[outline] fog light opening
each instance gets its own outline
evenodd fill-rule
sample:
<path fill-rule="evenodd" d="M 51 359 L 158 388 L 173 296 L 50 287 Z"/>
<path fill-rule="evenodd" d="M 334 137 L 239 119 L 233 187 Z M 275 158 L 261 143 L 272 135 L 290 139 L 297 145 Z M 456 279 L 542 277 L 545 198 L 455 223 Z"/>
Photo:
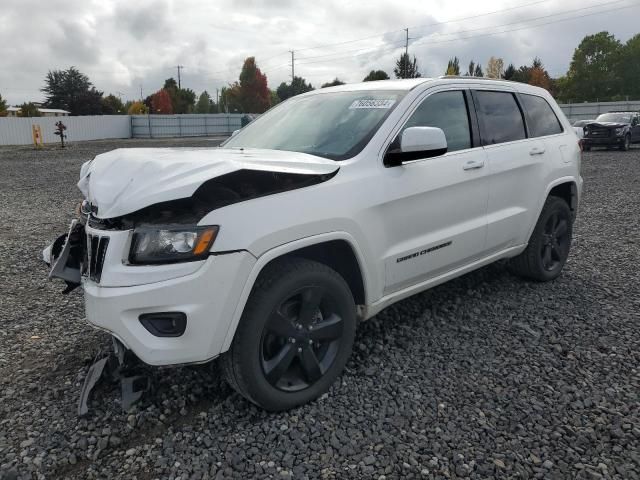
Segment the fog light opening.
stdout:
<path fill-rule="evenodd" d="M 182 312 L 158 312 L 154 313 L 148 313 L 139 315 L 139 320 L 144 327 L 153 335 L 159 337 L 179 337 L 185 332 L 187 320 L 186 314 Z"/>

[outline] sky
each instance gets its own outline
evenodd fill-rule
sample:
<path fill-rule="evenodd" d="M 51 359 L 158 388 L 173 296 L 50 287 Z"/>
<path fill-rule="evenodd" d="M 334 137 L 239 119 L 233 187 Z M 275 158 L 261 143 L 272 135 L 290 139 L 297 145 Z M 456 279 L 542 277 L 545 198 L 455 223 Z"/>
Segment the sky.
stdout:
<path fill-rule="evenodd" d="M 294 53 L 295 74 L 317 86 L 336 77 L 345 82 L 359 82 L 371 69 L 383 69 L 392 77 L 395 61 L 405 49 L 405 28 L 409 29 L 409 54 L 415 55 L 422 76 L 444 75 L 449 57 L 458 56 L 463 69 L 471 59 L 485 66 L 491 56 L 503 58 L 506 64 L 529 64 L 537 55 L 553 77 L 566 73 L 574 50 L 584 36 L 606 29 L 623 42 L 640 31 L 640 2 L 636 0 L 405 0 L 320 0 L 315 2 L 286 0 L 3 0 L 0 12 L 0 94 L 10 105 L 43 100 L 41 90 L 47 71 L 74 66 L 87 75 L 99 90 L 120 96 L 124 100 L 143 98 L 161 88 L 166 78 L 177 77 L 176 65 L 183 65 L 181 83 L 198 94 L 205 89 L 214 96 L 216 89 L 237 80 L 244 58 L 253 55 L 272 89 L 291 78 L 291 49 Z"/>

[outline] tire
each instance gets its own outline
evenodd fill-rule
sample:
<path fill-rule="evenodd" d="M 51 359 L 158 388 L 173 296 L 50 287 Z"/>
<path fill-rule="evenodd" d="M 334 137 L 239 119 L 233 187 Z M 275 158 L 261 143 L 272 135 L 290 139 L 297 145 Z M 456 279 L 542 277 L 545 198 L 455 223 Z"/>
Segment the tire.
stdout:
<path fill-rule="evenodd" d="M 542 282 L 551 281 L 559 276 L 568 256 L 571 244 L 573 219 L 571 211 L 565 200 L 554 196 L 548 196 L 526 248 L 522 253 L 509 262 L 509 269 L 516 275 Z"/>
<path fill-rule="evenodd" d="M 591 146 L 587 145 L 584 145 L 583 148 L 584 151 L 591 151 Z"/>
<path fill-rule="evenodd" d="M 628 133 L 625 137 L 624 144 L 620 146 L 620 150 L 624 151 L 628 151 L 630 148 L 631 142 L 631 138 L 629 134 Z"/>
<path fill-rule="evenodd" d="M 348 285 L 338 273 L 321 263 L 299 258 L 289 258 L 266 267 L 256 281 L 238 326 L 230 349 L 222 357 L 222 367 L 227 383 L 245 398 L 268 411 L 283 411 L 308 402 L 325 393 L 343 370 L 351 354 L 356 328 L 356 309 L 353 297 Z"/>

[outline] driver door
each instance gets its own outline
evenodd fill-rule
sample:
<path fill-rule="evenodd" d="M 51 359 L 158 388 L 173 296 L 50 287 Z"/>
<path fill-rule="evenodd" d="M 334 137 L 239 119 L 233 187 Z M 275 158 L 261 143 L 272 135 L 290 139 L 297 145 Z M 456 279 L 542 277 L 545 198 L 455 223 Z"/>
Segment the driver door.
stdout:
<path fill-rule="evenodd" d="M 487 224 L 488 183 L 485 153 L 479 142 L 475 117 L 471 115 L 471 97 L 467 91 L 460 89 L 433 92 L 419 104 L 398 133 L 399 136 L 406 127 L 428 126 L 441 128 L 445 133 L 448 149 L 446 154 L 434 157 L 419 159 L 386 169 L 383 176 L 386 202 L 378 206 L 380 218 L 385 224 L 387 247 L 384 257 L 385 267 L 385 295 L 434 277 L 470 263 L 482 257 L 485 247 Z"/>

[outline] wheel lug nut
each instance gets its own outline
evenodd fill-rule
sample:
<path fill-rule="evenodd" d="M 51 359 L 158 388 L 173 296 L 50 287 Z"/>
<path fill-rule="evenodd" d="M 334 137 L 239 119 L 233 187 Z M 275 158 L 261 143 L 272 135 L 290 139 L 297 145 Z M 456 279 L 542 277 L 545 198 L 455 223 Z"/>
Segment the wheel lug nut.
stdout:
<path fill-rule="evenodd" d="M 290 343 L 291 343 L 295 344 L 296 342 L 295 338 L 291 337 L 289 339 Z"/>
<path fill-rule="evenodd" d="M 313 340 L 309 339 L 308 342 L 309 345 L 312 345 L 313 344 Z"/>
<path fill-rule="evenodd" d="M 301 353 L 302 352 L 302 348 L 298 348 L 298 353 Z"/>

